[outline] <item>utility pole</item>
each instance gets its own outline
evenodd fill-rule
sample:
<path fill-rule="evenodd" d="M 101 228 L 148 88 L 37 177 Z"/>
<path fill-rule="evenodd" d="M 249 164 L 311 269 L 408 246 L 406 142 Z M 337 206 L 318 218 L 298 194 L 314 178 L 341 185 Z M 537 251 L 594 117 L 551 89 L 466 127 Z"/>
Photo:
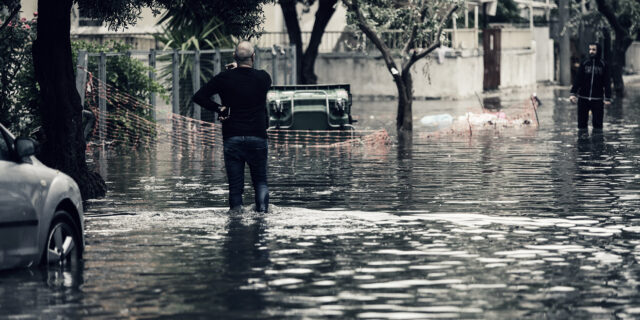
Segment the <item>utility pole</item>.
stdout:
<path fill-rule="evenodd" d="M 562 33 L 560 36 L 559 51 L 560 51 L 559 58 L 559 80 L 561 85 L 571 85 L 571 61 L 570 44 L 569 31 L 565 30 L 567 23 L 569 19 L 569 0 L 559 0 L 559 15 L 560 29 Z"/>

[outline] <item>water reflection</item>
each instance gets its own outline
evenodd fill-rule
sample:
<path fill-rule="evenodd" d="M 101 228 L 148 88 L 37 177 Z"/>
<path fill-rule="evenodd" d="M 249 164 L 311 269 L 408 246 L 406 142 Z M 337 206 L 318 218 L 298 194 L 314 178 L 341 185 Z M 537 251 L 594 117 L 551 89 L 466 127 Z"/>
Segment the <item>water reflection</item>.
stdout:
<path fill-rule="evenodd" d="M 226 238 L 223 244 L 224 268 L 222 276 L 230 286 L 219 291 L 220 298 L 224 301 L 230 316 L 237 319 L 242 318 L 254 319 L 258 317 L 266 305 L 263 295 L 267 286 L 262 281 L 266 267 L 269 263 L 269 252 L 264 236 L 266 226 L 263 217 L 258 217 L 247 222 L 240 216 L 234 215 L 229 218 Z M 237 286 L 242 283 L 246 285 Z"/>
<path fill-rule="evenodd" d="M 273 211 L 264 217 L 250 213 L 229 216 L 226 209 L 226 181 L 219 150 L 109 154 L 108 161 L 108 198 L 90 202 L 86 216 L 87 252 L 77 285 L 66 286 L 65 275 L 53 279 L 25 274 L 0 275 L 0 316 L 33 317 L 54 315 L 97 318 L 259 318 L 283 319 L 348 318 L 379 319 L 445 318 L 635 318 L 639 317 L 637 285 L 640 281 L 640 145 L 640 98 L 632 97 L 606 111 L 604 132 L 577 132 L 575 106 L 563 100 L 569 94 L 565 89 L 538 92 L 545 105 L 539 108 L 540 127 L 481 132 L 470 137 L 415 138 L 410 146 L 395 145 L 383 150 L 356 148 L 348 150 L 273 147 L 270 154 Z M 359 126 L 395 130 L 389 102 L 354 105 L 354 114 L 361 115 Z M 475 98 L 461 101 L 421 101 L 414 104 L 416 118 L 431 113 L 463 114 L 479 104 Z M 529 96 L 525 94 L 499 97 L 499 107 L 504 109 Z"/>
<path fill-rule="evenodd" d="M 84 268 L 82 263 L 71 269 L 65 269 L 37 267 L 28 269 L 12 270 L 0 272 L 0 317 L 29 318 L 37 317 L 44 318 L 52 318 L 73 315 L 77 311 L 83 297 L 80 289 L 84 282 Z"/>

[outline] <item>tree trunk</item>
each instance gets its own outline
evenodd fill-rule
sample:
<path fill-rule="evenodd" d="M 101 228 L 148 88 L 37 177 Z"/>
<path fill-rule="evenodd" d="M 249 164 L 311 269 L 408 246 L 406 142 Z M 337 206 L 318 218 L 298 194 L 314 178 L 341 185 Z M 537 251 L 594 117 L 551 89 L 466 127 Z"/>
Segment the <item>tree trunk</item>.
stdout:
<path fill-rule="evenodd" d="M 571 85 L 571 60 L 570 45 L 569 30 L 563 30 L 566 26 L 569 19 L 569 0 L 559 0 L 559 19 L 560 29 L 562 33 L 560 36 L 559 53 L 559 78 L 560 84 L 565 85 Z"/>
<path fill-rule="evenodd" d="M 614 86 L 615 93 L 617 97 L 624 97 L 624 85 L 622 76 L 626 58 L 625 55 L 627 50 L 633 41 L 632 37 L 629 32 L 631 25 L 628 19 L 620 18 L 615 14 L 618 3 L 616 2 L 608 3 L 603 0 L 596 0 L 597 6 L 600 13 L 605 17 L 615 33 L 615 38 L 612 53 L 611 69 L 611 74 Z M 614 8 L 613 8 L 609 5 L 614 5 Z"/>
<path fill-rule="evenodd" d="M 625 92 L 624 88 L 623 75 L 623 68 L 626 63 L 626 52 L 632 43 L 632 39 L 623 35 L 616 34 L 616 38 L 614 42 L 611 63 L 611 75 L 615 93 L 616 97 L 623 97 Z"/>
<path fill-rule="evenodd" d="M 302 45 L 301 30 L 298 22 L 298 18 L 296 8 L 297 0 L 280 0 L 279 2 L 282 10 L 289 39 L 289 43 L 296 46 L 296 78 L 300 84 L 302 81 L 302 70 L 303 50 Z"/>
<path fill-rule="evenodd" d="M 85 157 L 86 143 L 83 136 L 81 112 L 82 108 L 79 95 L 76 91 L 70 41 L 70 16 L 72 0 L 38 0 L 39 15 L 38 19 L 37 38 L 33 46 L 33 59 L 36 78 L 40 87 L 42 102 L 40 109 L 45 137 L 40 158 L 46 165 L 58 169 L 72 177 L 80 187 L 83 200 L 103 196 L 106 191 L 105 182 L 99 174 L 88 170 Z"/>
<path fill-rule="evenodd" d="M 314 72 L 315 61 L 318 55 L 318 50 L 327 25 L 335 11 L 335 6 L 338 0 L 319 0 L 319 6 L 317 11 L 311 36 L 307 49 L 306 49 L 302 58 L 302 73 L 301 84 L 317 84 L 317 77 Z"/>
<path fill-rule="evenodd" d="M 399 145 L 407 147 L 412 144 L 412 125 L 413 121 L 412 114 L 413 90 L 412 85 L 412 78 L 410 72 L 405 72 L 399 77 L 394 77 L 398 92 L 397 127 L 397 132 Z"/>

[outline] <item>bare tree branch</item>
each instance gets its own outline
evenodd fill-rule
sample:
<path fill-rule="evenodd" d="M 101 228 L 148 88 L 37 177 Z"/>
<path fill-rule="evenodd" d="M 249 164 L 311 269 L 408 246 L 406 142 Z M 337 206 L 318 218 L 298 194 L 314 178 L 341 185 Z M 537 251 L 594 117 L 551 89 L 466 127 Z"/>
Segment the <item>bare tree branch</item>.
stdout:
<path fill-rule="evenodd" d="M 459 7 L 458 5 L 453 5 L 449 10 L 446 15 L 444 15 L 438 24 L 437 32 L 435 33 L 436 41 L 427 48 L 423 50 L 419 53 L 414 52 L 409 61 L 403 67 L 402 73 L 410 72 L 410 68 L 419 60 L 423 58 L 441 45 L 441 41 L 440 40 L 442 32 L 443 27 L 453 14 Z"/>
<path fill-rule="evenodd" d="M 13 10 L 12 12 L 6 20 L 0 27 L 0 32 L 7 27 L 9 23 L 13 20 L 18 13 L 21 8 L 21 6 L 19 3 Z M 6 37 L 6 36 L 1 39 L 3 41 L 4 41 Z"/>
<path fill-rule="evenodd" d="M 408 54 L 410 53 L 410 50 L 415 48 L 415 39 L 417 35 L 418 31 L 418 24 L 413 22 L 413 26 L 411 31 L 409 40 L 406 42 L 404 47 L 403 48 L 402 52 Z M 427 15 L 428 7 L 424 2 L 421 3 L 422 6 L 420 10 L 419 9 L 420 13 L 419 19 L 422 24 L 426 19 Z"/>
<path fill-rule="evenodd" d="M 418 27 L 415 23 L 411 31 L 409 40 L 407 41 L 403 47 L 403 48 L 402 52 L 408 54 L 412 48 L 413 50 L 414 46 L 415 48 L 414 43 L 417 32 Z"/>
<path fill-rule="evenodd" d="M 394 78 L 400 79 L 400 75 L 396 65 L 391 54 L 390 50 L 367 23 L 365 18 L 359 7 L 358 0 L 349 0 L 351 1 L 344 0 L 345 5 L 356 15 L 357 23 L 358 26 L 380 51 L 387 66 L 391 73 Z"/>

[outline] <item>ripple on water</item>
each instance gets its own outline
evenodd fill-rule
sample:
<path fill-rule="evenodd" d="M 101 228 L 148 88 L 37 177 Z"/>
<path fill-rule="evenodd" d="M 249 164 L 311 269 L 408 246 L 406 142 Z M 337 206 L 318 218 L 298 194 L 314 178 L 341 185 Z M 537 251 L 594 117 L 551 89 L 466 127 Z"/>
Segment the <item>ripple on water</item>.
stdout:
<path fill-rule="evenodd" d="M 82 274 L 67 272 L 55 275 L 33 268 L 27 272 L 0 277 L 0 318 L 37 317 L 136 318 L 248 318 L 298 319 L 335 318 L 389 319 L 462 318 L 518 319 L 557 318 L 639 318 L 637 265 L 640 260 L 640 191 L 640 143 L 640 100 L 624 98 L 624 107 L 607 109 L 604 139 L 579 138 L 575 129 L 575 106 L 555 99 L 567 93 L 561 90 L 541 99 L 551 102 L 538 109 L 541 125 L 527 130 L 485 132 L 463 137 L 434 137 L 415 140 L 410 150 L 395 144 L 383 151 L 360 152 L 355 148 L 292 148 L 270 149 L 271 212 L 266 216 L 247 211 L 233 214 L 228 212 L 226 180 L 219 151 L 204 152 L 197 161 L 183 150 L 125 154 L 109 158 L 104 169 L 109 190 L 106 199 L 87 201 L 86 220 L 87 249 Z M 463 114 L 473 101 L 415 102 L 415 114 L 436 111 Z M 393 130 L 393 116 L 388 116 L 389 103 L 353 103 L 361 114 L 375 115 L 376 126 L 386 119 Z M 246 180 L 245 203 L 253 203 L 250 179 Z"/>

